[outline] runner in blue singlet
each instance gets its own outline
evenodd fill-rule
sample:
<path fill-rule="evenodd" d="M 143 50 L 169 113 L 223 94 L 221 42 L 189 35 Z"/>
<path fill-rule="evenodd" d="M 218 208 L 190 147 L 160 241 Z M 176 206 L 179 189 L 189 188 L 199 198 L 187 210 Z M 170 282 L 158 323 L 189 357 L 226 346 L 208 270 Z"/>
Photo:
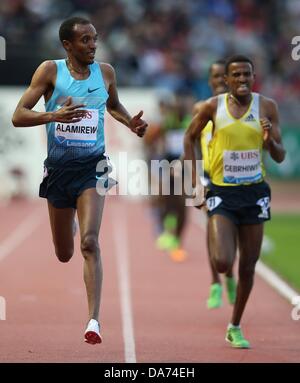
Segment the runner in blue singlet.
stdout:
<path fill-rule="evenodd" d="M 144 135 L 147 125 L 141 118 L 143 111 L 132 117 L 120 102 L 118 96 L 115 72 L 110 64 L 94 62 L 97 43 L 97 33 L 90 21 L 79 17 L 74 17 L 63 22 L 59 31 L 60 40 L 67 54 L 66 59 L 43 62 L 34 73 L 31 83 L 19 102 L 14 113 L 12 121 L 15 127 L 28 127 L 46 124 L 48 143 L 48 155 L 44 165 L 44 178 L 40 188 L 40 196 L 47 199 L 53 239 L 56 255 L 61 262 L 68 262 L 74 253 L 74 217 L 77 209 L 81 240 L 81 251 L 84 258 L 84 278 L 87 293 L 89 312 L 89 319 L 85 334 L 85 342 L 92 344 L 101 343 L 102 339 L 100 333 L 99 314 L 102 280 L 102 267 L 98 239 L 104 203 L 104 196 L 97 193 L 96 187 L 99 181 L 103 182 L 104 189 L 109 187 L 106 175 L 109 166 L 105 154 L 104 127 L 104 117 L 105 107 L 114 118 L 125 125 L 140 137 Z M 45 100 L 46 112 L 37 112 L 32 110 L 42 96 Z M 101 172 L 96 171 L 97 163 L 99 168 L 99 161 Z"/>

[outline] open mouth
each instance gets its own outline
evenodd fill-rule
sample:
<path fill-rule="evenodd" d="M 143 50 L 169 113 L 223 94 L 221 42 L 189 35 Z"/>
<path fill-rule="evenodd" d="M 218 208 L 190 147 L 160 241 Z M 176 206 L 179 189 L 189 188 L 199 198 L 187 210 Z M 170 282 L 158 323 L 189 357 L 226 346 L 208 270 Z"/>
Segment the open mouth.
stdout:
<path fill-rule="evenodd" d="M 248 85 L 244 84 L 238 86 L 238 90 L 242 91 L 249 90 L 249 89 Z"/>

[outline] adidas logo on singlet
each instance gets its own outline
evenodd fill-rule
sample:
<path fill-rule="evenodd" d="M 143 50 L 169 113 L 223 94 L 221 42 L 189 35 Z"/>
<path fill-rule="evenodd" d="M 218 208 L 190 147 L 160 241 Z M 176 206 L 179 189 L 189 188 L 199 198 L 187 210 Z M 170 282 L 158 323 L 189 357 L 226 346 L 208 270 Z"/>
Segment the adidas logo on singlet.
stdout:
<path fill-rule="evenodd" d="M 245 119 L 244 121 L 246 122 L 250 122 L 255 121 L 255 119 L 252 113 L 250 113 Z"/>

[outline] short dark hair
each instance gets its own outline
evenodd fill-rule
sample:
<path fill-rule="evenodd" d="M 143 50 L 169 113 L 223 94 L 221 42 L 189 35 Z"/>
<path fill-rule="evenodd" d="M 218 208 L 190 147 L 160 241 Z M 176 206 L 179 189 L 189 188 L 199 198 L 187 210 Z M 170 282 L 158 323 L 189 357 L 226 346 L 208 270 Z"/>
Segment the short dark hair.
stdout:
<path fill-rule="evenodd" d="M 211 75 L 211 73 L 213 65 L 221 65 L 225 66 L 226 65 L 226 61 L 222 59 L 218 59 L 220 60 L 217 60 L 211 63 L 210 67 L 209 68 L 209 75 Z"/>
<path fill-rule="evenodd" d="M 233 55 L 226 60 L 225 69 L 226 74 L 228 74 L 228 72 L 230 64 L 235 63 L 242 62 L 249 63 L 251 66 L 253 71 L 254 69 L 254 65 L 251 59 L 246 56 L 242 55 Z"/>
<path fill-rule="evenodd" d="M 77 23 L 78 24 L 84 25 L 91 24 L 91 21 L 85 18 L 81 17 L 71 17 L 73 18 L 66 19 L 61 25 L 59 29 L 59 37 L 61 42 L 63 42 L 63 40 L 67 40 L 70 41 L 73 39 L 74 31 L 74 27 Z"/>

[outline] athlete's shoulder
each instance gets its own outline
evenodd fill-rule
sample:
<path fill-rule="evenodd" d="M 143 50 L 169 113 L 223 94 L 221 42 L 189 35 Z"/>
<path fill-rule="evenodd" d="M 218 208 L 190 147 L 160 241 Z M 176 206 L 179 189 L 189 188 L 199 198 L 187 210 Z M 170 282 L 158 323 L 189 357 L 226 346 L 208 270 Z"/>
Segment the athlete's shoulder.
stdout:
<path fill-rule="evenodd" d="M 42 70 L 47 72 L 48 71 L 56 71 L 56 66 L 57 68 L 55 61 L 56 60 L 45 60 L 47 61 L 43 61 L 39 66 L 38 69 L 40 68 Z"/>
<path fill-rule="evenodd" d="M 101 62 L 97 64 L 99 65 L 99 66 L 104 80 L 108 89 L 110 85 L 115 83 L 116 82 L 116 78 L 115 71 L 112 65 L 108 63 Z"/>
<path fill-rule="evenodd" d="M 51 60 L 46 60 L 40 64 L 36 71 L 36 75 L 37 73 L 38 75 L 49 79 L 56 75 L 57 67 L 55 61 Z"/>
<path fill-rule="evenodd" d="M 102 72 L 103 73 L 104 73 L 111 76 L 114 75 L 115 75 L 115 71 L 112 65 L 108 63 L 103 62 L 99 62 L 98 65 L 99 65 Z"/>
<path fill-rule="evenodd" d="M 193 114 L 196 119 L 202 120 L 203 118 L 208 119 L 212 119 L 215 114 L 217 109 L 218 101 L 217 97 L 214 96 L 198 103 L 196 111 L 194 108 L 194 112 Z"/>
<path fill-rule="evenodd" d="M 218 96 L 213 96 L 209 98 L 208 99 L 199 101 L 194 104 L 193 109 L 193 110 L 195 113 L 200 111 L 202 109 L 208 107 L 216 107 L 218 103 Z"/>
<path fill-rule="evenodd" d="M 205 101 L 203 100 L 196 102 L 193 106 L 192 114 L 194 115 L 198 113 L 201 109 L 201 108 Z"/>
<path fill-rule="evenodd" d="M 53 82 L 56 75 L 57 68 L 55 62 L 51 60 L 46 60 L 41 63 L 37 68 L 33 76 L 33 80 L 39 82 L 37 83 Z"/>
<path fill-rule="evenodd" d="M 208 98 L 204 103 L 202 107 L 204 107 L 213 113 L 216 111 L 218 104 L 218 96 L 214 96 L 209 98 Z"/>
<path fill-rule="evenodd" d="M 273 99 L 269 97 L 267 97 L 261 94 L 259 94 L 260 100 L 260 105 L 264 108 L 270 110 L 277 110 L 278 108 L 277 102 Z"/>

